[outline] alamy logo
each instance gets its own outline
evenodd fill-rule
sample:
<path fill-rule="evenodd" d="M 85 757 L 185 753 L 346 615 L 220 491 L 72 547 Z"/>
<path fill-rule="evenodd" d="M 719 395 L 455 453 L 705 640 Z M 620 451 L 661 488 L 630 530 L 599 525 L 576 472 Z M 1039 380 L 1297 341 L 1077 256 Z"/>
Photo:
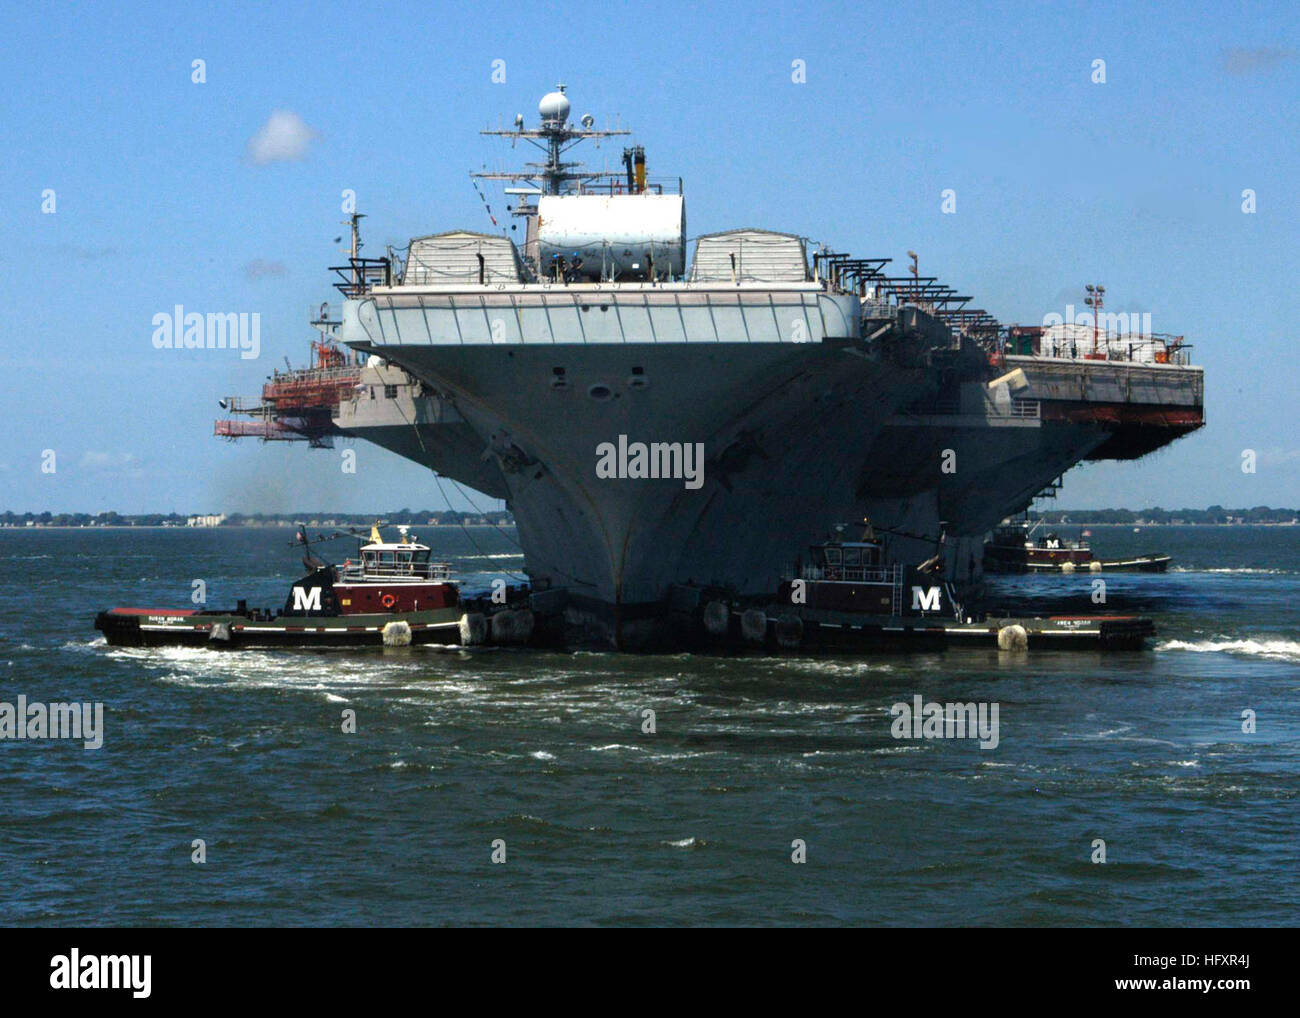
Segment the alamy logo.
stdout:
<path fill-rule="evenodd" d="M 1064 315 L 1054 312 L 1044 315 L 1042 325 L 1049 328 L 1054 326 L 1071 325 L 1093 328 L 1094 324 L 1100 332 L 1109 336 L 1121 336 L 1144 339 L 1152 338 L 1152 316 L 1150 312 L 1108 312 L 1100 309 L 1095 315 L 1092 310 L 1077 312 L 1074 304 L 1067 304 Z"/>
<path fill-rule="evenodd" d="M 83 955 L 75 948 L 67 955 L 56 955 L 51 958 L 50 986 L 54 989 L 130 989 L 134 998 L 149 998 L 151 991 L 151 955 Z"/>
<path fill-rule="evenodd" d="M 610 442 L 600 443 L 596 449 L 596 477 L 603 479 L 684 479 L 686 489 L 696 490 L 702 487 L 704 480 L 704 443 L 658 443 L 628 442 L 626 435 L 619 434 L 617 444 Z"/>
<path fill-rule="evenodd" d="M 260 313 L 213 313 L 185 312 L 182 305 L 175 305 L 172 312 L 159 312 L 153 316 L 152 344 L 157 349 L 239 349 L 241 359 L 252 360 L 260 356 Z"/>
<path fill-rule="evenodd" d="M 0 739 L 29 740 L 60 739 L 82 740 L 85 750 L 99 750 L 103 744 L 103 703 L 52 703 L 28 702 L 26 695 L 19 695 L 16 703 L 0 702 Z"/>
<path fill-rule="evenodd" d="M 905 702 L 895 703 L 889 710 L 894 719 L 891 725 L 891 735 L 896 739 L 916 739 L 963 738 L 979 739 L 980 749 L 995 749 L 999 743 L 999 702 L 961 703 L 924 702 L 922 695 L 916 694 L 911 705 Z"/>

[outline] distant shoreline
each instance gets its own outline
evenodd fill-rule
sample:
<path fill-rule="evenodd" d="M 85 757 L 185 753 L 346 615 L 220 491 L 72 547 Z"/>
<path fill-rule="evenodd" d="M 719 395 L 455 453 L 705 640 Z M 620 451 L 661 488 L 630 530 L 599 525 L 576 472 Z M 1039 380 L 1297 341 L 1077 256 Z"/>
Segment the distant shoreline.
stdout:
<path fill-rule="evenodd" d="M 62 530 L 119 531 L 170 530 L 189 532 L 260 530 L 293 530 L 295 523 L 226 524 L 215 526 L 193 526 L 169 524 L 48 524 L 37 523 L 31 526 L 0 524 L 0 533 Z M 1128 523 L 1082 521 L 1059 522 L 1038 520 L 1031 522 L 1043 527 L 1090 527 L 1124 529 L 1183 528 L 1247 529 L 1258 528 L 1284 528 L 1300 526 L 1300 522 L 1191 523 L 1138 522 Z M 515 528 L 514 521 L 497 523 L 468 523 L 410 524 L 412 528 L 431 530 L 454 529 L 492 529 Z M 329 530 L 338 528 L 308 524 L 309 529 Z"/>
<path fill-rule="evenodd" d="M 124 514 L 109 510 L 98 512 L 0 512 L 0 530 L 29 529 L 280 529 L 302 527 L 314 532 L 352 530 L 367 533 L 376 523 L 385 527 L 404 526 L 423 529 L 477 527 L 488 528 L 515 527 L 514 515 L 507 509 L 458 511 L 405 508 L 373 513 L 318 511 L 299 512 L 211 513 L 148 512 Z M 1266 526 L 1300 526 L 1300 508 L 1262 506 L 1231 508 L 1216 504 L 1205 508 L 1098 508 L 1075 510 L 1056 508 L 1034 509 L 1007 519 L 1007 523 L 1026 520 L 1039 527 L 1125 527 L 1192 526 L 1203 527 Z"/>
<path fill-rule="evenodd" d="M 297 525 L 290 523 L 226 524 L 215 526 L 190 526 L 182 524 L 50 524 L 36 523 L 31 526 L 0 524 L 0 532 L 24 532 L 36 530 L 172 530 L 190 532 L 199 532 L 253 530 L 292 530 Z M 499 523 L 471 523 L 409 524 L 413 528 L 434 530 L 445 529 L 495 529 L 516 526 L 513 521 Z M 345 526 L 352 527 L 358 525 L 315 525 L 307 523 L 308 530 L 326 530 L 341 529 Z"/>
<path fill-rule="evenodd" d="M 1044 526 L 1069 527 L 1083 526 L 1088 527 L 1137 528 L 1142 529 L 1164 527 L 1195 528 L 1244 528 L 1267 527 L 1291 527 L 1300 526 L 1300 522 L 1294 521 L 1268 522 L 1210 523 L 1180 522 L 1176 523 L 1162 522 L 1138 522 L 1128 523 L 1081 521 L 1057 522 L 1042 520 L 1037 522 Z"/>

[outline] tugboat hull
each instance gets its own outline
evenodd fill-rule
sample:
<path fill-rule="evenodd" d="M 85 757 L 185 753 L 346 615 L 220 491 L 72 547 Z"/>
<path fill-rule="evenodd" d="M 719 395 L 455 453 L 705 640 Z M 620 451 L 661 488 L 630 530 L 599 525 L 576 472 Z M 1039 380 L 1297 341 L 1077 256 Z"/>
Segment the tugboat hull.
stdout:
<path fill-rule="evenodd" d="M 1152 620 L 1141 617 L 1058 617 L 986 619 L 980 622 L 964 623 L 946 620 L 918 624 L 918 620 L 897 618 L 864 622 L 844 620 L 815 622 L 804 628 L 807 649 L 849 651 L 892 650 L 938 650 L 965 647 L 980 647 L 1005 650 L 1095 650 L 1099 651 L 1142 650 L 1155 631 Z M 1024 643 L 1018 645 L 1016 630 L 1022 630 Z"/>
<path fill-rule="evenodd" d="M 98 614 L 94 624 L 111 646 L 155 647 L 166 646 L 211 647 L 215 649 L 254 649 L 396 645 L 432 643 L 455 645 L 461 644 L 461 609 L 332 617 L 276 617 L 265 620 L 248 614 L 201 611 L 115 608 Z"/>
<path fill-rule="evenodd" d="M 1167 555 L 1148 555 L 1130 559 L 1105 561 L 1093 559 L 1078 561 L 1064 559 L 1053 561 L 1042 560 L 1014 561 L 1005 558 L 985 557 L 985 570 L 989 573 L 1007 573 L 1012 574 L 1035 573 L 1110 572 L 1165 573 L 1171 562 L 1171 557 Z"/>
<path fill-rule="evenodd" d="M 873 616 L 847 612 L 785 607 L 747 608 L 718 605 L 718 610 L 679 616 L 679 630 L 701 649 L 758 650 L 765 652 L 812 653 L 933 652 L 966 647 L 1015 651 L 1072 650 L 1114 651 L 1142 650 L 1156 631 L 1152 619 L 1136 616 L 1059 616 L 1027 618 L 992 618 L 967 622 L 936 616 Z"/>

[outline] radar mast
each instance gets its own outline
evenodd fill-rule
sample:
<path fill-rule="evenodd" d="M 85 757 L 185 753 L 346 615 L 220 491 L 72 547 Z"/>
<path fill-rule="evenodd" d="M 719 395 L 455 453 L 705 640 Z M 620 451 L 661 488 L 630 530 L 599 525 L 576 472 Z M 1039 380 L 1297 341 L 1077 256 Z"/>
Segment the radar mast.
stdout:
<path fill-rule="evenodd" d="M 522 171 L 486 171 L 471 173 L 472 178 L 507 182 L 505 192 L 513 201 L 509 208 L 512 216 L 525 219 L 524 257 L 535 273 L 538 269 L 538 213 L 536 199 L 542 196 L 578 193 L 586 182 L 616 177 L 614 173 L 603 171 L 585 171 L 581 161 L 564 161 L 563 154 L 583 141 L 631 134 L 630 130 L 618 128 L 597 130 L 592 115 L 584 115 L 575 127 L 568 119 L 571 108 L 564 83 L 559 83 L 554 91 L 546 94 L 539 103 L 540 127 L 525 128 L 523 114 L 516 115 L 513 130 L 487 129 L 479 132 L 483 135 L 526 141 L 545 153 L 546 161 L 525 163 Z"/>
<path fill-rule="evenodd" d="M 539 127 L 531 129 L 525 128 L 522 114 L 516 116 L 514 130 L 497 129 L 480 131 L 481 135 L 526 140 L 547 154 L 546 162 L 525 163 L 526 170 L 518 172 L 478 172 L 471 175 L 480 179 L 510 181 L 533 185 L 540 194 L 557 195 L 574 191 L 573 183 L 613 176 L 610 172 L 580 171 L 581 161 L 563 161 L 563 154 L 584 140 L 629 135 L 632 131 L 624 129 L 594 130 L 594 118 L 588 115 L 583 116 L 579 126 L 570 125 L 568 118 L 571 107 L 564 84 L 560 83 L 540 101 L 538 109 L 541 122 Z M 524 189 L 508 189 L 508 193 L 518 193 Z"/>

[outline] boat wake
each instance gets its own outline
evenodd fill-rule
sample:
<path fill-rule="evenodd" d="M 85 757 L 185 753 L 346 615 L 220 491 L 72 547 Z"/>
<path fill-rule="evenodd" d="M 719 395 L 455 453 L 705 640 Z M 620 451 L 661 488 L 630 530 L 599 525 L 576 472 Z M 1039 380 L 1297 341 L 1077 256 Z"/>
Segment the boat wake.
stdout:
<path fill-rule="evenodd" d="M 1171 568 L 1170 572 L 1183 573 L 1231 574 L 1238 575 L 1291 575 L 1293 571 L 1279 568 L 1244 567 L 1208 567 L 1176 566 Z"/>
<path fill-rule="evenodd" d="M 1156 645 L 1156 651 L 1184 651 L 1200 653 L 1217 652 L 1258 657 L 1274 660 L 1300 661 L 1300 641 L 1287 639 L 1215 639 L 1194 641 L 1176 640 L 1165 641 Z"/>

